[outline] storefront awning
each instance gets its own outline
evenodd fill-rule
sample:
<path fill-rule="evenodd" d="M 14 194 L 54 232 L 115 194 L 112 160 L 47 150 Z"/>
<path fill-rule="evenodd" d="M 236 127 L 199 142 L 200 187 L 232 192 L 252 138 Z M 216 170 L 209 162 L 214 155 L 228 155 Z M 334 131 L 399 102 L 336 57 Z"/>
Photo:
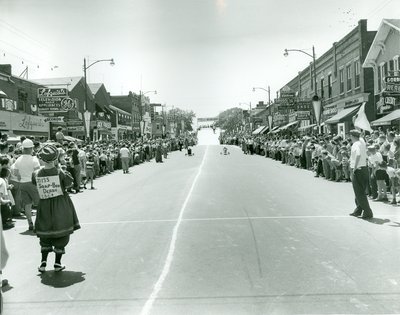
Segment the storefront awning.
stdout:
<path fill-rule="evenodd" d="M 252 134 L 255 135 L 261 134 L 266 131 L 267 128 L 268 130 L 268 126 L 260 126 L 260 127 L 253 131 Z"/>
<path fill-rule="evenodd" d="M 287 123 L 289 124 L 283 126 L 279 128 L 279 131 L 281 131 L 285 130 L 294 125 L 298 123 L 298 121 L 294 121 L 290 123 Z"/>
<path fill-rule="evenodd" d="M 334 124 L 342 122 L 344 119 L 355 114 L 355 113 L 359 108 L 360 107 L 358 104 L 358 106 L 347 108 L 344 109 L 332 117 L 326 120 L 325 123 L 326 124 Z"/>
<path fill-rule="evenodd" d="M 3 91 L 0 89 L 0 98 L 7 98 L 7 94 Z"/>
<path fill-rule="evenodd" d="M 269 127 L 268 126 L 264 126 L 264 127 L 260 132 L 260 134 L 262 134 L 266 133 L 269 129 Z"/>
<path fill-rule="evenodd" d="M 83 140 L 75 138 L 71 136 L 68 136 L 64 135 L 64 140 L 66 140 L 70 142 L 83 142 Z"/>
<path fill-rule="evenodd" d="M 298 131 L 303 131 L 314 127 L 315 126 L 317 125 L 315 124 L 309 124 L 311 125 L 303 126 L 298 128 Z"/>
<path fill-rule="evenodd" d="M 278 132 L 280 127 L 278 126 L 274 126 L 276 127 L 273 127 L 271 131 L 268 133 L 277 133 Z"/>
<path fill-rule="evenodd" d="M 400 109 L 397 109 L 387 115 L 376 120 L 372 122 L 371 121 L 371 126 L 378 126 L 391 125 L 391 122 L 395 120 L 400 119 Z"/>

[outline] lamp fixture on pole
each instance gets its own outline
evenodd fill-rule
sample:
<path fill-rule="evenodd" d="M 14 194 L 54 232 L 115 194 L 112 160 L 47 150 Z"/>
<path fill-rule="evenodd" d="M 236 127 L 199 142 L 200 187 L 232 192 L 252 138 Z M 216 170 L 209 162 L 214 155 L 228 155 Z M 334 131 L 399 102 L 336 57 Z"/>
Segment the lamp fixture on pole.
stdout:
<path fill-rule="evenodd" d="M 87 69 L 88 69 L 95 64 L 101 62 L 109 61 L 111 66 L 114 66 L 115 64 L 114 60 L 113 58 L 109 59 L 103 59 L 97 60 L 88 65 L 87 66 L 86 59 L 85 57 L 84 59 L 84 63 L 83 68 L 84 74 L 85 100 L 83 111 L 87 111 L 88 105 L 87 107 L 88 100 L 87 81 Z M 87 134 L 89 134 L 89 131 L 87 131 Z"/>
<path fill-rule="evenodd" d="M 284 54 L 282 54 L 286 57 L 288 56 L 290 51 L 300 52 L 307 55 L 313 59 L 313 63 L 314 83 L 314 95 L 312 99 L 312 103 L 314 111 L 316 122 L 318 127 L 318 131 L 320 134 L 320 124 L 321 104 L 321 100 L 318 95 L 317 90 L 317 83 L 316 64 L 315 49 L 313 45 L 312 48 L 312 54 L 310 54 L 303 50 L 297 49 L 284 49 Z"/>
<path fill-rule="evenodd" d="M 254 93 L 257 90 L 255 89 L 260 89 L 266 91 L 268 94 L 268 105 L 269 107 L 271 103 L 270 96 L 270 86 L 268 86 L 267 89 L 266 89 L 262 87 L 253 87 L 252 91 L 253 90 Z"/>
<path fill-rule="evenodd" d="M 143 116 L 142 100 L 142 96 L 143 96 L 149 93 L 155 93 L 153 94 L 157 95 L 157 90 L 154 90 L 143 92 L 140 89 L 139 96 L 139 109 L 141 117 L 140 126 L 141 137 L 143 141 L 144 136 L 145 126 L 145 122 L 143 119 L 144 114 Z"/>

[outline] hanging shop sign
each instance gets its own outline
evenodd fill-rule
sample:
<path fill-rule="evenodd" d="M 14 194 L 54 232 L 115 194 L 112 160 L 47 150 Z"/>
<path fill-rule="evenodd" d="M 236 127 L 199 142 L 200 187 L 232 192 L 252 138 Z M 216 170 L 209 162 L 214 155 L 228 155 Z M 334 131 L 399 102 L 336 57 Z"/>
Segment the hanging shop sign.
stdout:
<path fill-rule="evenodd" d="M 387 83 L 385 88 L 385 92 L 393 93 L 396 94 L 400 94 L 400 85 L 396 83 L 396 84 L 391 83 Z"/>
<path fill-rule="evenodd" d="M 384 78 L 384 82 L 387 84 L 393 84 L 400 85 L 400 76 L 388 76 Z"/>
<path fill-rule="evenodd" d="M 384 114 L 393 111 L 394 107 L 396 104 L 396 97 L 390 96 L 381 96 L 379 100 L 376 104 L 377 108 L 377 113 L 380 114 Z"/>
<path fill-rule="evenodd" d="M 311 102 L 310 100 L 306 101 L 299 101 L 299 100 L 295 102 L 295 110 L 300 111 L 306 111 L 311 109 Z"/>
<path fill-rule="evenodd" d="M 310 118 L 310 111 L 297 111 L 297 120 L 309 120 Z"/>
<path fill-rule="evenodd" d="M 110 130 L 111 128 L 111 124 L 110 122 L 98 120 L 97 123 L 97 128 L 100 130 Z"/>

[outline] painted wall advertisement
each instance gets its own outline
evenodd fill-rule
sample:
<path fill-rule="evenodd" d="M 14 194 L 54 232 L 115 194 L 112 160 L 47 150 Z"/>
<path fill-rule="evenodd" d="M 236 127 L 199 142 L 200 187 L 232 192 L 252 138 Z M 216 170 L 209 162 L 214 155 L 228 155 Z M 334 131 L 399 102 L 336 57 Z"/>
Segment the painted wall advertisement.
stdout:
<path fill-rule="evenodd" d="M 10 130 L 32 132 L 38 132 L 49 133 L 49 122 L 45 121 L 46 117 L 33 115 L 16 113 L 12 112 L 1 112 L 0 119 L 0 130 Z"/>

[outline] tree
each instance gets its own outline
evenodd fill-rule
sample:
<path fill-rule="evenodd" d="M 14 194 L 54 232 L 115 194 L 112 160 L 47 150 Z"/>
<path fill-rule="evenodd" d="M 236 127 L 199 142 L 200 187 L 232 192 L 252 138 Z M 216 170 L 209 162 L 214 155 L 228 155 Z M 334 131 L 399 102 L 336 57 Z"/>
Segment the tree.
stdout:
<path fill-rule="evenodd" d="M 235 107 L 224 111 L 219 114 L 218 117 L 217 126 L 224 130 L 228 131 L 234 131 L 241 128 L 241 127 L 243 123 L 243 110 L 240 108 Z"/>
<path fill-rule="evenodd" d="M 181 127 L 181 122 L 183 119 L 184 123 L 185 131 L 193 131 L 192 125 L 193 121 L 193 119 L 196 115 L 193 111 L 189 111 L 183 110 L 179 108 L 174 108 L 170 110 L 167 112 L 168 120 L 173 122 L 177 124 L 177 128 L 180 132 L 182 125 Z"/>

